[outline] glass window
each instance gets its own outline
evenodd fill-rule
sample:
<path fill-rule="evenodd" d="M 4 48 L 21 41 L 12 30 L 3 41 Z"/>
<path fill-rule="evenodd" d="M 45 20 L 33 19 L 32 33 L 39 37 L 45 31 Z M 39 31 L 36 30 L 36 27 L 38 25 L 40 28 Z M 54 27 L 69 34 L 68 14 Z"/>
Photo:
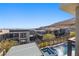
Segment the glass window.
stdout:
<path fill-rule="evenodd" d="M 20 33 L 20 38 L 26 38 L 26 33 Z"/>
<path fill-rule="evenodd" d="M 19 34 L 18 33 L 14 33 L 13 36 L 14 37 L 19 37 Z"/>

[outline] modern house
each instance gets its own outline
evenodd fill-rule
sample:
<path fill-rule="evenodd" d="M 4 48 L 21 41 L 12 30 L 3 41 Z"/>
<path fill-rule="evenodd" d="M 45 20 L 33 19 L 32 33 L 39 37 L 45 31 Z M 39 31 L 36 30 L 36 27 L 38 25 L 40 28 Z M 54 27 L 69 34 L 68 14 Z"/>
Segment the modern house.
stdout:
<path fill-rule="evenodd" d="M 10 39 L 18 41 L 20 44 L 25 43 L 29 43 L 29 44 L 26 44 L 12 47 L 8 52 L 6 55 L 7 56 L 16 56 L 14 55 L 19 56 L 23 56 L 21 55 L 26 56 L 34 56 L 32 55 L 37 56 L 41 56 L 42 54 L 38 48 L 36 44 L 37 43 L 30 43 L 28 42 L 32 42 L 30 40 L 30 34 L 31 36 L 30 31 L 32 30 L 20 29 L 1 29 L 0 32 L 0 41 L 3 40 Z M 77 33 L 77 37 L 75 41 L 76 42 L 75 46 L 76 44 L 76 51 L 75 55 L 79 56 L 79 16 L 78 18 L 79 12 L 79 8 L 78 4 L 74 4 L 70 3 L 72 4 L 61 4 L 61 8 L 60 6 L 61 10 L 68 12 L 73 15 L 77 18 L 75 18 L 76 20 L 76 24 L 77 28 L 76 29 Z M 69 52 L 71 49 L 68 49 Z M 76 16 L 77 16 L 78 17 L 76 17 Z M 25 48 L 26 47 L 28 48 Z"/>
<path fill-rule="evenodd" d="M 22 29 L 1 29 L 0 32 L 0 41 L 3 40 L 10 39 L 18 41 L 20 43 L 24 42 L 25 43 L 31 42 L 30 41 L 30 30 Z"/>

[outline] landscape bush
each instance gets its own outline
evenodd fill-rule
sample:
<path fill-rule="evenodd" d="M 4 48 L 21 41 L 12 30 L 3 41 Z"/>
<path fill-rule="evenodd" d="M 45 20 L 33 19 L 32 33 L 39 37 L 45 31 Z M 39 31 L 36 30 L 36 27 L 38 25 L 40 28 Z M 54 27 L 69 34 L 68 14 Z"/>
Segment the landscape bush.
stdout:
<path fill-rule="evenodd" d="M 56 37 L 52 34 L 45 34 L 43 37 L 43 39 L 47 39 L 45 40 L 49 39 L 49 40 L 54 38 Z"/>
<path fill-rule="evenodd" d="M 76 36 L 76 32 L 70 32 L 70 37 L 75 37 Z"/>
<path fill-rule="evenodd" d="M 17 42 L 13 40 L 4 40 L 0 42 L 2 44 L 0 45 L 4 50 L 5 48 L 6 52 L 13 46 L 15 46 Z"/>

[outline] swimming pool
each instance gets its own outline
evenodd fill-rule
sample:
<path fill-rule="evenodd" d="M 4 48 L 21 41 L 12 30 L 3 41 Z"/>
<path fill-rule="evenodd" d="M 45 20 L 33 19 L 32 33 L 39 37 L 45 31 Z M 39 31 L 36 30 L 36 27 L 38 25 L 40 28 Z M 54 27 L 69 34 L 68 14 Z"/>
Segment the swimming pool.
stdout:
<path fill-rule="evenodd" d="M 44 56 L 67 56 L 67 45 L 68 44 L 64 43 L 56 46 L 49 46 L 41 49 L 42 52 Z M 71 46 L 73 47 L 72 50 L 72 54 L 74 57 L 75 53 L 75 46 Z"/>

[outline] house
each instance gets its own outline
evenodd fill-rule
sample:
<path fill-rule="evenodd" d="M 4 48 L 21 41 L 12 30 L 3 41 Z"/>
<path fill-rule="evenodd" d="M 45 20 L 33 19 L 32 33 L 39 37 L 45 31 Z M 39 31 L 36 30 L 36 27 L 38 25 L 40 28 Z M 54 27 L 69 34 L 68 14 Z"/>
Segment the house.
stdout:
<path fill-rule="evenodd" d="M 30 38 L 29 40 L 30 36 L 30 30 L 22 29 L 1 29 L 0 32 L 0 41 L 3 40 L 9 39 L 18 41 L 20 43 L 26 43 L 30 42 Z"/>

